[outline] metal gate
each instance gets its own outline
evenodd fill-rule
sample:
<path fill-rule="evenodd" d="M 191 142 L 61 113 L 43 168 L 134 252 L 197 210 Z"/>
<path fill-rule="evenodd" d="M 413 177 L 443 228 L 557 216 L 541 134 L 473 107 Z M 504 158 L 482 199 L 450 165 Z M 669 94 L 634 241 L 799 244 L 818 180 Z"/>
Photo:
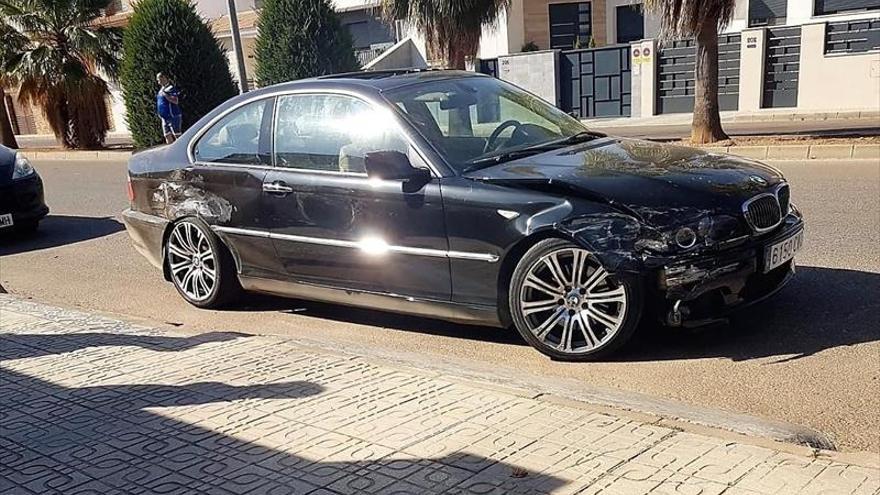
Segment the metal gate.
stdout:
<path fill-rule="evenodd" d="M 692 39 L 674 41 L 660 48 L 657 66 L 657 113 L 685 113 L 693 111 L 695 98 L 695 76 L 696 42 Z M 718 55 L 719 75 L 718 98 L 720 110 L 738 110 L 740 65 L 741 34 L 719 35 Z"/>
<path fill-rule="evenodd" d="M 766 108 L 787 107 L 795 107 L 797 102 L 799 70 L 801 27 L 774 28 L 768 28 L 766 32 L 766 43 L 762 107 Z"/>
<path fill-rule="evenodd" d="M 560 55 L 560 105 L 563 110 L 581 118 L 631 116 L 631 73 L 629 44 L 602 48 L 562 51 Z"/>

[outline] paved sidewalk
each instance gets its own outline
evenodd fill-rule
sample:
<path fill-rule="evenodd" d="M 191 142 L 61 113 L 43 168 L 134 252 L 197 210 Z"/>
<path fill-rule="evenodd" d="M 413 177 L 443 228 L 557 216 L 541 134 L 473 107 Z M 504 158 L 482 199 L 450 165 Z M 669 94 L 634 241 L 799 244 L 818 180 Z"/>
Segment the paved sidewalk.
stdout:
<path fill-rule="evenodd" d="M 0 294 L 0 493 L 7 494 L 335 494 L 359 493 L 420 494 L 458 493 L 713 494 L 875 494 L 880 492 L 879 468 L 850 465 L 825 455 L 801 455 L 678 430 L 614 414 L 541 400 L 445 375 L 378 364 L 349 354 L 317 350 L 283 338 L 222 333 L 185 336 L 168 330 L 147 328 L 93 315 L 49 307 Z"/>

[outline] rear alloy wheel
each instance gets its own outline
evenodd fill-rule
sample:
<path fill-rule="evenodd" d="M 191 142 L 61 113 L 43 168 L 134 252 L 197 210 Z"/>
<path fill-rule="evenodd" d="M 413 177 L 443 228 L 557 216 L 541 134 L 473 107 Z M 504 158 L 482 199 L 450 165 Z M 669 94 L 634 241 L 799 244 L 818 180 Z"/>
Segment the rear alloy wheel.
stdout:
<path fill-rule="evenodd" d="M 587 361 L 609 354 L 624 344 L 633 334 L 641 315 L 641 288 L 638 280 L 622 279 L 608 273 L 599 261 L 588 251 L 572 243 L 558 239 L 548 239 L 533 246 L 520 261 L 513 274 L 509 302 L 514 323 L 521 335 L 535 348 L 553 358 L 574 361 Z"/>
<path fill-rule="evenodd" d="M 166 241 L 166 261 L 172 281 L 178 291 L 189 303 L 202 308 L 216 308 L 226 303 L 240 290 L 231 257 L 205 223 L 196 219 L 184 219 L 174 225 Z"/>

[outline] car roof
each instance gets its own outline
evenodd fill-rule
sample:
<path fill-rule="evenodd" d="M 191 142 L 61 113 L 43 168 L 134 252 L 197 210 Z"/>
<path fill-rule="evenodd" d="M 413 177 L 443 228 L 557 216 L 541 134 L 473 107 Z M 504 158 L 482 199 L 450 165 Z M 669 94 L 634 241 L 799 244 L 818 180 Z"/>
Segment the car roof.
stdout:
<path fill-rule="evenodd" d="M 327 75 L 294 81 L 282 83 L 262 88 L 257 91 L 275 91 L 305 87 L 324 87 L 360 89 L 370 89 L 381 92 L 423 82 L 427 82 L 439 80 L 481 77 L 490 77 L 480 73 L 458 70 L 418 69 L 411 68 L 379 71 L 362 71 Z"/>

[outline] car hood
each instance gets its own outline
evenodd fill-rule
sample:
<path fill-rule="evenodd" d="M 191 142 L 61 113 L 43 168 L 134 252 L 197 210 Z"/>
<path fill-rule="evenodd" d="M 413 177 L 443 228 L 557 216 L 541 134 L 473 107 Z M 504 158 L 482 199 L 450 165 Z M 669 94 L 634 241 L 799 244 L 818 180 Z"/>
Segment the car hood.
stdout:
<path fill-rule="evenodd" d="M 781 173 L 772 167 L 747 159 L 685 147 L 631 139 L 601 138 L 589 142 L 504 163 L 469 173 L 466 177 L 498 184 L 556 192 L 563 196 L 578 196 L 605 202 L 635 216 L 652 225 L 659 226 L 685 222 L 711 214 L 741 214 L 742 203 L 754 195 L 771 190 L 783 180 Z"/>

